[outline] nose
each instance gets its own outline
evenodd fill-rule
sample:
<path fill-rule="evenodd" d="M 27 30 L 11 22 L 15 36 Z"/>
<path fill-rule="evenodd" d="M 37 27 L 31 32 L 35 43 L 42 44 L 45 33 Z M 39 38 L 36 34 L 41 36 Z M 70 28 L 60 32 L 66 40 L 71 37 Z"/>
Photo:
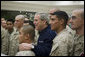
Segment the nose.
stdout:
<path fill-rule="evenodd" d="M 36 25 L 36 21 L 32 22 L 35 24 L 33 25 Z"/>
<path fill-rule="evenodd" d="M 69 23 L 72 23 L 72 17 L 69 21 Z"/>
<path fill-rule="evenodd" d="M 35 24 L 35 20 L 33 23 Z"/>
<path fill-rule="evenodd" d="M 13 23 L 18 23 L 16 21 Z"/>
<path fill-rule="evenodd" d="M 51 24 L 51 20 L 50 19 L 49 24 Z"/>

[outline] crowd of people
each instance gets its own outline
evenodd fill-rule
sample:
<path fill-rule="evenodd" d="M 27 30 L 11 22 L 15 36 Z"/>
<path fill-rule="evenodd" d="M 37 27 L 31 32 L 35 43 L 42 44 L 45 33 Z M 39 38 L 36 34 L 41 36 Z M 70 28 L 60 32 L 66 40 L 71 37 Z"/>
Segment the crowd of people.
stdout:
<path fill-rule="evenodd" d="M 1 18 L 1 56 L 84 56 L 84 9 L 76 9 L 72 11 L 72 14 L 70 18 L 66 12 L 59 9 L 52 8 L 54 9 L 50 9 L 49 13 L 36 13 L 34 17 L 34 21 L 32 21 L 29 19 L 25 18 L 25 16 L 20 14 L 15 17 L 15 21 L 13 21 L 13 19 L 6 20 L 5 18 Z"/>

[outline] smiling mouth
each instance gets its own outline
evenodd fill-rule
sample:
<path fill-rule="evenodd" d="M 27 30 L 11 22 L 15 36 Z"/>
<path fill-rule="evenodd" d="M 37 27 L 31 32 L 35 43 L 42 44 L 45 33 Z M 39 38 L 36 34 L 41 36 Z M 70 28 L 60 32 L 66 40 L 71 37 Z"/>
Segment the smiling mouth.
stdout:
<path fill-rule="evenodd" d="M 73 26 L 75 24 L 70 24 Z"/>

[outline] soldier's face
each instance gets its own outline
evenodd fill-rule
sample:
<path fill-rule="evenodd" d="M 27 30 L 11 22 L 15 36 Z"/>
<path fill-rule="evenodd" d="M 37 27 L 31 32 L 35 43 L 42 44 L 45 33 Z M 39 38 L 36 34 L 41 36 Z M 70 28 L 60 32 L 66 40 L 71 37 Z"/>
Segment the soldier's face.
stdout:
<path fill-rule="evenodd" d="M 7 26 L 6 21 L 2 21 L 2 23 L 1 24 L 3 28 L 7 28 Z"/>
<path fill-rule="evenodd" d="M 15 21 L 15 25 L 18 29 L 19 28 L 23 25 L 23 20 L 16 18 Z"/>
<path fill-rule="evenodd" d="M 81 28 L 84 24 L 84 19 L 81 19 L 80 14 L 79 16 L 79 12 L 75 11 L 74 12 L 73 10 L 72 17 L 69 22 L 70 22 L 72 26 L 70 27 L 74 30 Z"/>
<path fill-rule="evenodd" d="M 5 19 L 5 18 L 1 18 L 1 22 L 6 20 Z"/>
<path fill-rule="evenodd" d="M 52 15 L 50 19 L 50 22 L 49 22 L 51 26 L 51 30 L 52 30 L 56 31 L 60 26 L 60 22 L 57 17 L 58 16 Z"/>
<path fill-rule="evenodd" d="M 13 23 L 9 21 L 7 23 L 7 29 L 11 30 L 12 28 L 13 30 Z"/>

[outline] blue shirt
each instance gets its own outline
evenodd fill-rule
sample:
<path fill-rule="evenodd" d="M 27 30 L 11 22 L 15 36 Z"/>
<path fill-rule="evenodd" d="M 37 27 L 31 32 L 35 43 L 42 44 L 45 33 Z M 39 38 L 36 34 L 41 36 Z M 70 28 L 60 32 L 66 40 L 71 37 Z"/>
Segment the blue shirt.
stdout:
<path fill-rule="evenodd" d="M 52 41 L 55 37 L 56 36 L 56 32 L 52 31 L 50 26 L 47 27 L 43 30 L 40 32 L 39 31 L 39 36 L 37 44 L 38 45 L 34 47 L 34 50 L 33 50 L 36 56 L 49 56 L 49 55 L 51 51 L 53 41 L 52 43 Z"/>

